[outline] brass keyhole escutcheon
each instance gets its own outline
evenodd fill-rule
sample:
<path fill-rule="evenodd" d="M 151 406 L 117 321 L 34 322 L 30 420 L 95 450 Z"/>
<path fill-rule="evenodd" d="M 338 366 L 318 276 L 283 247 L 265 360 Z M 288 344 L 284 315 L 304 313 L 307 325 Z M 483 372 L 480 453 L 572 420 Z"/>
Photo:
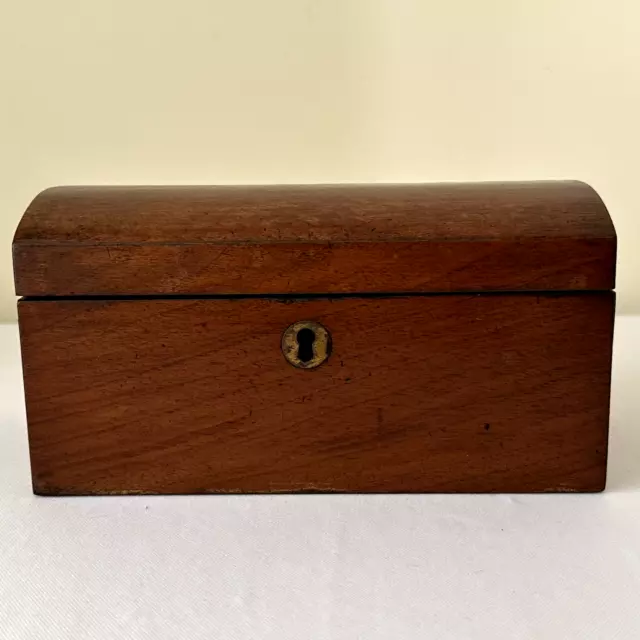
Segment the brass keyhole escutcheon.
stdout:
<path fill-rule="evenodd" d="M 281 344 L 283 353 L 288 362 L 294 366 L 303 369 L 313 369 L 327 360 L 331 351 L 331 337 L 327 329 L 319 323 L 312 321 L 299 321 L 289 326 L 283 334 Z"/>

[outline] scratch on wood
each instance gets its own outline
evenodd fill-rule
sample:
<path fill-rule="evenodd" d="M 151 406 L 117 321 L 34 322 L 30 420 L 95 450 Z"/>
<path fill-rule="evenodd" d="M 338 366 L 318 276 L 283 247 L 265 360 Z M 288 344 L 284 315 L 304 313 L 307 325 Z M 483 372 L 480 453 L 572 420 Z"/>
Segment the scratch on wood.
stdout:
<path fill-rule="evenodd" d="M 306 483 L 293 483 L 290 485 L 284 486 L 279 484 L 271 483 L 270 482 L 268 491 L 265 493 L 287 493 L 310 492 L 339 492 L 342 490 L 327 483 L 318 483 L 308 482 Z"/>

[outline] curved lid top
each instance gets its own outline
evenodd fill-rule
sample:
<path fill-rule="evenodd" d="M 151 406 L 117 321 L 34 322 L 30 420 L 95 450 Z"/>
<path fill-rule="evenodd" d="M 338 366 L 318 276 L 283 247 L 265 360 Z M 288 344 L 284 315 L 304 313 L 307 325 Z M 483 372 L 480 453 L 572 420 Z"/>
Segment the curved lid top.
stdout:
<path fill-rule="evenodd" d="M 26 210 L 13 241 L 16 294 L 34 296 L 259 294 L 505 291 L 528 290 L 601 290 L 614 288 L 615 232 L 607 210 L 594 190 L 580 181 L 549 182 L 338 185 L 175 187 L 56 187 L 40 193 Z"/>

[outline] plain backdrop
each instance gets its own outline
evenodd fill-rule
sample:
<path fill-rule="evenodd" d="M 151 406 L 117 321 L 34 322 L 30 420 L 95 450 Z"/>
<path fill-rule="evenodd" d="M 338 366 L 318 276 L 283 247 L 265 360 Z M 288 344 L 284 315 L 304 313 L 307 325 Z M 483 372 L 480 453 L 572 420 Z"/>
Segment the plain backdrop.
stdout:
<path fill-rule="evenodd" d="M 15 311 L 10 252 L 11 237 L 23 209 L 39 190 L 55 184 L 379 182 L 576 178 L 592 183 L 608 205 L 619 233 L 618 307 L 621 312 L 640 312 L 640 218 L 636 215 L 640 122 L 640 4 L 635 0 L 266 0 L 101 0 L 0 0 L 0 320 L 13 320 Z"/>

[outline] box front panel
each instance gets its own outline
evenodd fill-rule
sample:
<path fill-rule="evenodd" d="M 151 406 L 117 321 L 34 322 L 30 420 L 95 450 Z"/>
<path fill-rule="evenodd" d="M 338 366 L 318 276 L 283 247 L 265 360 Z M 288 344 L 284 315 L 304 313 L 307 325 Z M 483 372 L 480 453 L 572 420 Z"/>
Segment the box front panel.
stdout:
<path fill-rule="evenodd" d="M 42 494 L 183 493 L 322 491 L 356 492 L 489 491 L 595 491 L 605 483 L 614 293 L 589 294 L 437 295 L 428 296 L 318 298 L 292 301 L 261 298 L 218 299 L 22 300 L 19 307 L 34 490 Z M 331 356 L 315 369 L 293 367 L 283 356 L 283 332 L 298 321 L 316 321 L 326 328 L 331 338 Z"/>

